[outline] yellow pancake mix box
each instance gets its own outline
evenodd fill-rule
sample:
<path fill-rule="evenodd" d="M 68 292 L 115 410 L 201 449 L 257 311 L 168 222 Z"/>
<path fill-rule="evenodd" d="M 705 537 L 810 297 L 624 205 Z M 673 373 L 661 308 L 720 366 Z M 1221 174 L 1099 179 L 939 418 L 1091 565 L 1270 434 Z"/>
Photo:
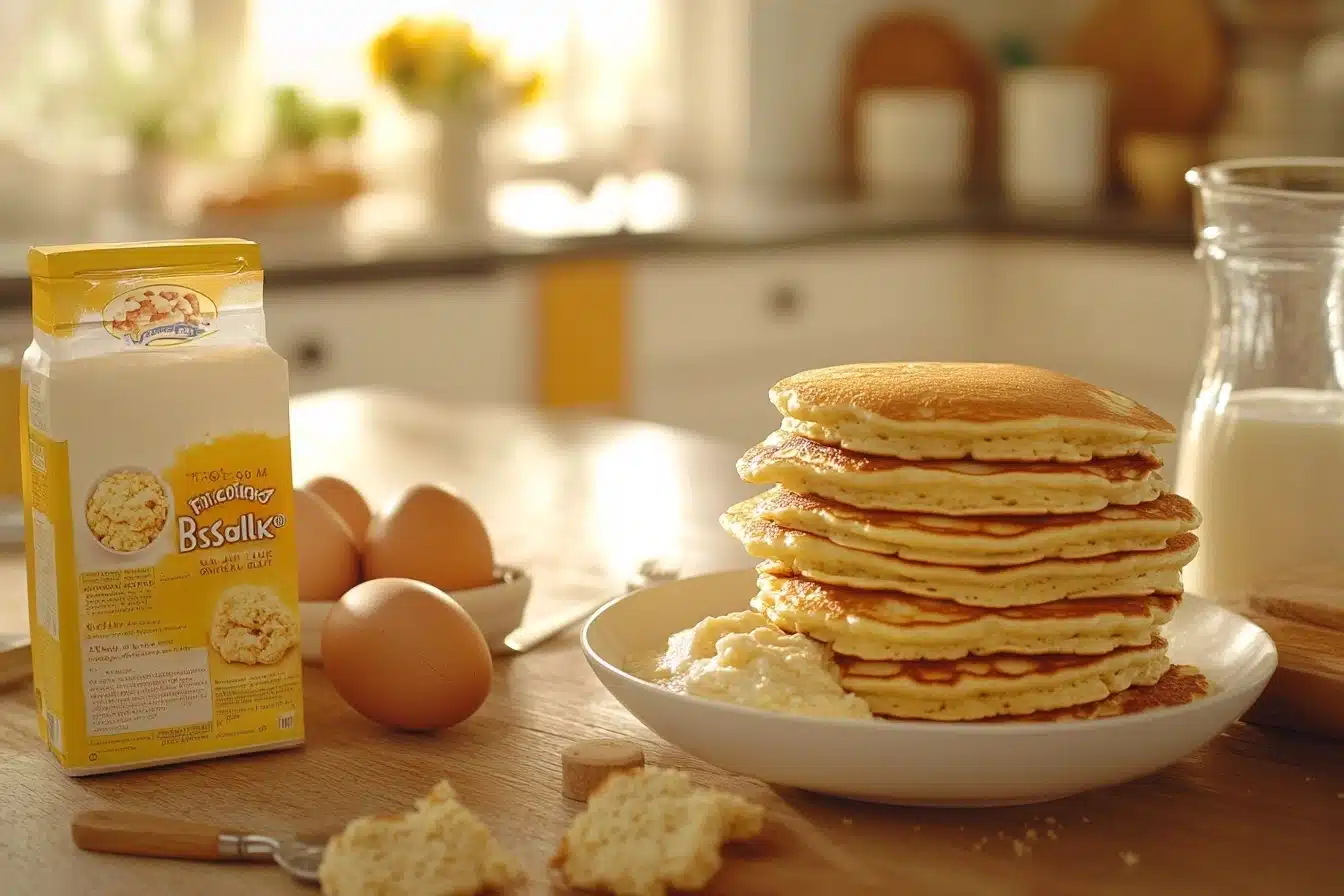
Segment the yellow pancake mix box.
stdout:
<path fill-rule="evenodd" d="M 243 240 L 185 240 L 176 242 L 45 247 L 30 250 L 34 338 L 24 357 L 21 416 L 29 606 L 38 722 L 48 748 L 68 774 L 79 775 L 298 745 L 303 739 L 302 695 L 286 361 L 266 345 L 259 248 Z"/>

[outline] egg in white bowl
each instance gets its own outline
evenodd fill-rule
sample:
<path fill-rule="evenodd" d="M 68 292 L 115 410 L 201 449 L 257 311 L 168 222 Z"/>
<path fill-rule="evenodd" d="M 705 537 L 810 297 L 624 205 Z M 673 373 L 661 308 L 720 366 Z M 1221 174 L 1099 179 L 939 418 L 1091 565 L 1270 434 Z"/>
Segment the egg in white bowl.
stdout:
<path fill-rule="evenodd" d="M 502 640 L 519 625 L 531 594 L 532 580 L 523 569 L 509 566 L 496 566 L 494 583 L 476 588 L 456 590 L 448 594 L 465 610 L 485 636 L 492 652 L 507 652 Z M 303 658 L 308 663 L 321 663 L 321 647 L 322 631 L 334 602 L 322 601 L 306 601 L 299 604 L 301 650 Z"/>

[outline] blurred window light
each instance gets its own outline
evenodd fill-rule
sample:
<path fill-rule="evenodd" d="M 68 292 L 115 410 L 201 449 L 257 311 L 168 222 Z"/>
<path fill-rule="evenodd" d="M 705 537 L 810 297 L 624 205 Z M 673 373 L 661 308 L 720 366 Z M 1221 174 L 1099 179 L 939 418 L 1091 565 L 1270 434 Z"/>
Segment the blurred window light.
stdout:
<path fill-rule="evenodd" d="M 539 107 L 516 116 L 507 126 L 501 152 L 512 160 L 540 164 L 617 152 L 631 121 L 666 120 L 669 103 L 667 4 L 678 0 L 313 0 L 251 0 L 250 53 L 252 75 L 261 86 L 297 85 L 326 100 L 365 101 L 377 95 L 367 73 L 365 47 L 377 32 L 401 17 L 450 15 L 469 23 L 481 36 L 499 48 L 507 66 L 540 67 L 546 72 L 551 86 Z"/>

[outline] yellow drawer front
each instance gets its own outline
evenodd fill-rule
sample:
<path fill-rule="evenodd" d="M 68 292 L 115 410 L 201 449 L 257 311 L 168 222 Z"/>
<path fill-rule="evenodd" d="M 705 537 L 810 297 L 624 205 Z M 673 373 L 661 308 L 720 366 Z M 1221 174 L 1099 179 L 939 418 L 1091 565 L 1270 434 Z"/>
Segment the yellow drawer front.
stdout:
<path fill-rule="evenodd" d="M 538 395 L 543 407 L 580 407 L 621 414 L 626 408 L 626 333 L 625 310 L 629 266 L 623 261 L 611 259 L 575 259 L 546 264 L 539 268 L 537 276 L 538 302 Z"/>

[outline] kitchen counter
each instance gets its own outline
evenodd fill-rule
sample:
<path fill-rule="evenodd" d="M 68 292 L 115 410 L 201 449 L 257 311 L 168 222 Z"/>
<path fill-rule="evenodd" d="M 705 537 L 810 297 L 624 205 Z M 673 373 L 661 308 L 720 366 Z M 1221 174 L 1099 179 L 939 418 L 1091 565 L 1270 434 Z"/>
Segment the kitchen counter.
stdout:
<path fill-rule="evenodd" d="M 779 788 L 713 768 L 657 738 L 605 693 L 585 664 L 575 630 L 531 652 L 496 662 L 494 691 L 477 715 L 453 729 L 431 734 L 395 733 L 368 723 L 344 705 L 319 667 L 305 670 L 307 745 L 300 749 L 70 780 L 44 754 L 35 729 L 33 690 L 24 684 L 0 697 L 0 860 L 6 893 L 45 896 L 74 893 L 310 894 L 275 868 L 131 858 L 79 852 L 69 838 L 70 815 L 97 807 L 144 811 L 192 821 L 243 825 L 270 833 L 328 830 L 354 815 L 403 808 L 444 776 L 526 867 L 530 878 L 516 896 L 563 892 L 548 884 L 545 863 L 578 806 L 561 797 L 559 753 L 573 740 L 596 737 L 633 738 L 655 764 L 688 769 L 698 780 L 756 799 L 768 808 L 767 836 L 750 847 L 733 848 L 705 896 L 799 893 L 972 893 L 984 896 L 1260 893 L 1337 894 L 1344 891 L 1338 846 L 1344 779 L 1336 744 L 1240 723 L 1180 763 L 1138 781 L 1037 806 L 957 810 L 870 805 Z M 355 482 L 376 505 L 415 481 L 450 481 L 475 503 L 489 527 L 500 559 L 525 567 L 536 581 L 530 612 L 541 616 L 615 592 L 644 559 L 663 560 L 687 575 L 749 566 L 752 560 L 714 521 L 723 508 L 753 492 L 732 471 L 738 451 L 670 428 L 557 413 L 431 403 L 357 390 L 308 396 L 293 406 L 294 469 L 298 479 L 326 472 Z M 0 630 L 26 628 L 23 560 L 12 556 L 0 562 Z M 522 470 L 536 471 L 556 487 L 537 490 Z"/>
<path fill-rule="evenodd" d="M 617 221 L 553 225 L 544 236 L 502 230 L 480 233 L 437 231 L 418 224 L 416 212 L 386 197 L 367 197 L 343 215 L 283 219 L 218 221 L 191 231 L 160 228 L 150 232 L 124 227 L 107 227 L 80 238 L 85 241 L 166 238 L 208 234 L 246 236 L 262 243 L 269 285 L 297 285 L 434 277 L 483 276 L 502 268 L 573 256 L 736 252 L 908 238 L 957 236 L 1053 240 L 1149 247 L 1193 247 L 1193 226 L 1187 217 L 1157 218 L 1129 209 L 1031 209 L 995 203 L 910 203 L 852 202 L 833 199 L 762 199 L 723 196 L 697 199 L 692 209 L 677 220 L 665 220 L 630 229 Z M 0 308 L 24 306 L 30 301 L 25 257 L 29 242 L 0 240 Z M 554 209 L 539 209 L 533 218 L 541 218 Z"/>

